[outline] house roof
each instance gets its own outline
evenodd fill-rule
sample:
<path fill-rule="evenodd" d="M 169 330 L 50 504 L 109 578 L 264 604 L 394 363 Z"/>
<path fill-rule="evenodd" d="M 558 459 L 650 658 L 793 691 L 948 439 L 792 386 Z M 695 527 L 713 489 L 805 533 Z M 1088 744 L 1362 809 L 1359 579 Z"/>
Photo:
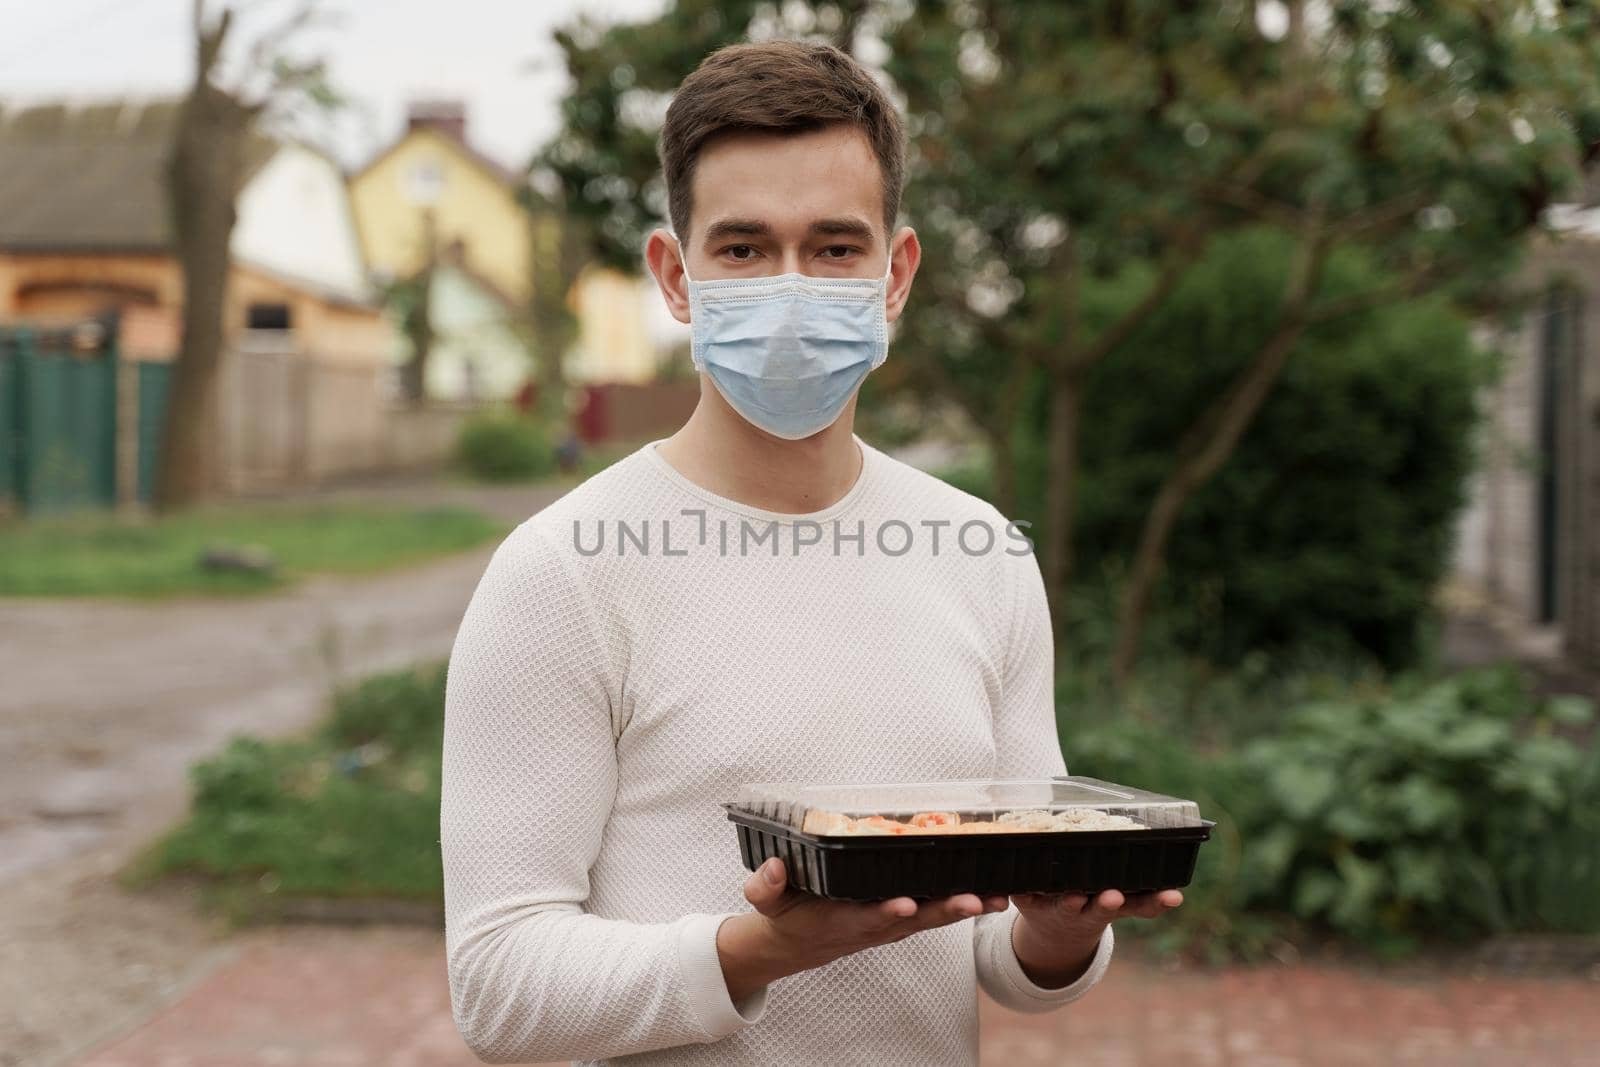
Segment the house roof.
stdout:
<path fill-rule="evenodd" d="M 519 174 L 473 147 L 468 143 L 433 127 L 422 126 L 408 129 L 351 174 L 352 182 L 366 174 L 414 137 L 423 136 L 430 137 L 445 145 L 496 181 L 515 189 L 520 183 Z"/>
<path fill-rule="evenodd" d="M 59 104 L 0 110 L 0 249 L 15 251 L 163 251 L 170 246 L 170 232 L 165 182 L 165 166 L 179 106 L 175 99 L 150 102 L 115 102 L 78 106 Z M 277 144 L 264 136 L 251 140 L 245 176 L 253 175 L 277 151 Z"/>

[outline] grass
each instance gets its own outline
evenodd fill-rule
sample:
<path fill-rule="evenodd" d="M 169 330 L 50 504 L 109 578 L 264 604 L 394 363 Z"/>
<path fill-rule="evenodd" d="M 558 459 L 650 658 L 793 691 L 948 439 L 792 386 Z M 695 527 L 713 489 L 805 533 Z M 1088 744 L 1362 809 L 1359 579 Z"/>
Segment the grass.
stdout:
<path fill-rule="evenodd" d="M 398 509 L 346 506 L 223 505 L 169 517 L 132 519 L 102 514 L 0 522 L 0 596 L 98 596 L 157 597 L 178 594 L 238 594 L 271 590 L 306 573 L 356 573 L 377 571 L 472 547 L 505 532 L 505 525 L 475 511 L 453 507 Z M 201 553 L 211 546 L 262 545 L 278 563 L 274 573 L 213 572 L 199 566 Z"/>
<path fill-rule="evenodd" d="M 330 718 L 308 735 L 275 742 L 238 736 L 219 755 L 192 767 L 193 801 L 190 818 L 145 848 L 120 877 L 124 885 L 137 888 L 171 876 L 200 882 L 203 899 L 237 921 L 264 914 L 288 898 L 362 898 L 438 902 L 443 893 L 438 834 L 445 670 L 441 664 L 375 676 L 335 694 Z"/>

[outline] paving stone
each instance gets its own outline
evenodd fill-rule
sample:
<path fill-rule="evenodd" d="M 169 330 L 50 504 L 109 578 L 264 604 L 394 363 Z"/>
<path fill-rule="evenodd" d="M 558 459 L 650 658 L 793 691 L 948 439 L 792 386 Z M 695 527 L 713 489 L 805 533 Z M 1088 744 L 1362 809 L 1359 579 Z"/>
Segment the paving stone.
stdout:
<path fill-rule="evenodd" d="M 1056 1067 L 1067 1062 L 1104 1067 L 1341 1067 L 1352 1064 L 1436 1065 L 1440 1067 L 1594 1067 L 1600 1059 L 1600 983 L 1579 978 L 1424 976 L 1307 964 L 1214 970 L 1175 970 L 1139 960 L 1130 952 L 1119 957 L 1101 986 L 1073 1007 L 1040 1015 L 1020 1015 L 985 1001 L 981 1010 L 983 1067 Z M 73 1067 L 468 1067 L 479 1062 L 461 1041 L 451 1018 L 441 936 L 434 930 L 392 927 L 352 929 L 298 926 L 248 932 L 237 955 L 152 1019 L 92 1052 Z"/>

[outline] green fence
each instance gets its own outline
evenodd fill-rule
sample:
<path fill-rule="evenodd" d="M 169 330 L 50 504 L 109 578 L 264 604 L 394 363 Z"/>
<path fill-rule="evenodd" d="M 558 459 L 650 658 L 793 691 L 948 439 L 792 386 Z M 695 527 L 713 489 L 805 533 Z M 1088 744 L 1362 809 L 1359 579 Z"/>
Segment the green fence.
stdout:
<path fill-rule="evenodd" d="M 114 505 L 117 501 L 118 395 L 118 357 L 112 343 L 84 349 L 81 333 L 14 328 L 0 330 L 0 508 L 34 514 L 47 514 Z M 169 366 L 139 363 L 136 374 L 124 375 L 124 385 L 138 387 L 136 432 L 128 445 L 137 448 L 135 495 L 147 502 L 153 489 L 159 430 L 165 407 Z"/>

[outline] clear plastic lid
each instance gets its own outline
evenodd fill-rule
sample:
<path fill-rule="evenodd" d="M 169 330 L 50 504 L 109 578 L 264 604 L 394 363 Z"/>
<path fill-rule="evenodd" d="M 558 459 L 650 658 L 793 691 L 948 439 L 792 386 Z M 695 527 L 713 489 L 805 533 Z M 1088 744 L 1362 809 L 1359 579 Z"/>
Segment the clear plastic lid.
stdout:
<path fill-rule="evenodd" d="M 802 783 L 756 783 L 744 786 L 729 807 L 779 821 L 818 836 L 846 836 L 1120 830 L 1202 826 L 1196 803 L 1079 775 L 1053 778 L 980 780 L 868 785 L 829 785 Z"/>

